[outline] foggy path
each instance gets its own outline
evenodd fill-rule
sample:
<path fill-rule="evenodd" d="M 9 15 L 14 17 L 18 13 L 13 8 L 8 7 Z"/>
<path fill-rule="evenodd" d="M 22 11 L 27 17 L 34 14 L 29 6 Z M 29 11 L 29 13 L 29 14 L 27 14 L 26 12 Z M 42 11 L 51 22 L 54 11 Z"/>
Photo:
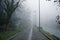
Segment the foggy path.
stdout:
<path fill-rule="evenodd" d="M 33 27 L 32 39 L 33 40 L 50 40 L 40 32 L 39 31 L 38 27 Z"/>
<path fill-rule="evenodd" d="M 37 27 L 32 27 L 27 29 L 26 30 L 20 33 L 15 37 L 12 39 L 10 40 L 50 40 L 46 37 L 40 32 L 39 31 Z"/>
<path fill-rule="evenodd" d="M 10 40 L 28 40 L 30 29 L 30 27 L 28 28 L 16 35 L 17 36 L 12 39 Z"/>
<path fill-rule="evenodd" d="M 33 26 L 32 26 L 30 30 L 29 36 L 28 39 L 29 40 L 33 39 L 32 38 Z"/>
<path fill-rule="evenodd" d="M 60 39 L 60 6 L 59 8 L 60 4 L 60 0 L 59 0 L 59 6 L 57 6 L 58 3 L 54 3 L 55 0 L 48 0 L 50 1 L 46 0 L 19 0 L 21 1 L 15 0 L 10 0 L 12 1 L 8 0 L 10 1 L 6 0 L 1 0 L 0 5 L 0 32 L 1 30 L 0 35 L 0 40 L 54 40 L 56 37 L 56 40 L 59 39 L 60 40 L 59 37 Z M 43 30 L 38 30 L 41 29 Z"/>
<path fill-rule="evenodd" d="M 41 9 L 40 9 L 40 21 L 41 21 L 41 25 L 40 25 L 44 30 L 52 34 L 56 35 L 56 36 L 60 37 L 60 29 L 57 28 L 57 25 L 55 21 L 56 15 L 58 15 L 56 14 L 57 12 L 56 12 L 56 7 L 54 5 L 53 1 L 50 1 L 50 2 L 44 1 L 44 0 L 41 0 L 41 4 L 40 4 L 40 7 Z M 50 40 L 47 38 L 41 32 L 38 31 L 37 27 L 32 27 L 32 26 L 31 27 L 20 33 L 14 38 L 12 40 Z M 39 21 L 38 21 L 39 19 L 38 19 L 39 17 L 38 17 L 39 14 L 38 14 L 38 1 L 35 0 L 35 1 L 32 0 L 30 1 L 28 0 L 26 1 L 26 5 L 28 5 L 28 6 L 26 6 L 27 8 L 26 9 L 30 9 L 31 10 L 31 12 L 29 12 L 30 14 L 27 16 L 28 12 L 27 14 L 24 14 L 25 16 L 22 17 L 22 19 L 24 19 L 25 23 L 23 24 L 30 26 L 30 25 L 28 25 L 28 23 L 25 22 L 30 22 L 31 23 L 29 20 L 32 19 L 32 22 L 34 21 L 34 23 L 33 24 L 35 24 L 35 21 L 36 21 L 36 24 L 38 26 Z M 35 18 L 32 18 L 32 17 L 28 17 L 29 15 L 32 15 L 33 17 L 35 17 L 36 14 L 36 20 L 35 20 Z M 28 21 L 25 21 L 25 20 L 28 20 Z M 29 18 L 29 20 L 28 19 Z M 28 10 L 29 11 L 29 10 Z M 23 12 L 24 13 L 24 12 Z M 23 15 L 23 14 L 22 14 Z M 20 16 L 20 15 L 19 16 Z M 26 16 L 26 17 L 25 16 Z"/>

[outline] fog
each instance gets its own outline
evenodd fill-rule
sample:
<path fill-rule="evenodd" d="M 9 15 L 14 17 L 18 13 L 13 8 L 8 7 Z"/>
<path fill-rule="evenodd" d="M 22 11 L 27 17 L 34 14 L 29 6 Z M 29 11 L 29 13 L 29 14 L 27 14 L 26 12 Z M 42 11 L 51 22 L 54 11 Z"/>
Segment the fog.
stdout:
<path fill-rule="evenodd" d="M 60 11 L 60 9 L 58 5 L 58 3 L 54 3 L 54 0 L 48 1 L 44 0 L 40 0 L 40 26 L 46 31 L 60 38 L 60 23 L 59 25 L 56 21 L 56 16 L 59 15 Z M 27 0 L 26 3 L 31 11 L 32 12 L 31 16 L 32 14 L 33 16 L 34 19 L 33 19 L 36 23 L 37 27 L 39 22 L 39 21 L 38 17 L 39 19 L 39 12 L 38 14 L 39 10 L 38 12 L 39 8 L 39 5 L 38 0 Z"/>
<path fill-rule="evenodd" d="M 40 20 L 41 24 L 41 28 L 42 26 L 44 30 L 51 33 L 52 34 L 53 34 L 58 37 L 60 38 L 60 23 L 59 25 L 56 21 L 56 16 L 59 15 L 60 11 L 59 13 L 60 9 L 59 11 L 60 8 L 57 6 L 58 4 L 53 2 L 55 1 L 53 0 L 50 1 L 42 0 L 41 1 L 40 8 L 41 6 L 40 13 L 41 11 L 40 15 L 41 17 L 40 18 L 41 22 Z"/>
<path fill-rule="evenodd" d="M 44 0 L 40 0 L 40 25 L 43 29 L 44 30 L 50 33 L 55 35 L 56 36 L 60 38 L 60 23 L 59 25 L 56 21 L 56 16 L 59 15 L 60 11 L 60 9 L 57 5 L 59 4 L 57 3 L 52 2 L 55 0 L 48 1 Z M 19 8 L 17 10 L 15 13 L 16 13 L 17 17 L 21 19 L 20 22 L 17 23 L 19 23 L 23 22 L 21 23 L 25 25 L 23 26 L 29 26 L 33 24 L 34 22 L 37 26 L 38 28 L 39 24 L 39 13 L 37 12 L 39 12 L 38 8 L 39 10 L 39 5 L 38 0 L 26 0 L 26 1 L 22 3 L 23 7 L 23 9 Z M 20 11 L 19 12 L 19 10 L 20 10 Z M 24 11 L 24 12 L 23 13 L 23 11 Z"/>

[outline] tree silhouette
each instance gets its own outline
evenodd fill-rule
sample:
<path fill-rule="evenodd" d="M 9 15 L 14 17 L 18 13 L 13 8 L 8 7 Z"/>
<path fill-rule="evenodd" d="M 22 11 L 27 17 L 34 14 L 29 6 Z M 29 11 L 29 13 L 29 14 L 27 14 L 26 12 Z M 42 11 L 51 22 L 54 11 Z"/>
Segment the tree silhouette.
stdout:
<path fill-rule="evenodd" d="M 3 25 L 7 25 L 5 26 L 5 30 L 6 30 L 10 21 L 11 17 L 13 13 L 19 5 L 20 0 L 16 2 L 13 0 L 0 0 L 0 26 Z"/>
<path fill-rule="evenodd" d="M 19 2 L 19 0 L 14 6 L 14 0 L 13 0 L 10 2 L 9 0 L 5 0 L 4 2 L 6 5 L 5 4 L 6 8 L 4 6 L 4 9 L 7 15 L 6 23 L 6 27 L 7 26 L 13 13 L 18 6 Z"/>

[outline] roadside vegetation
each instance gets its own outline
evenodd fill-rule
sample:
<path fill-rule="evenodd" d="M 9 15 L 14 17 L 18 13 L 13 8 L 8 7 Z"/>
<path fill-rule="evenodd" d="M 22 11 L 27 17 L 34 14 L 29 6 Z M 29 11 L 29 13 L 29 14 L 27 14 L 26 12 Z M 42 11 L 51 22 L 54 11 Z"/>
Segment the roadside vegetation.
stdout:
<path fill-rule="evenodd" d="M 17 31 L 8 31 L 4 32 L 0 32 L 0 40 L 6 40 L 10 37 L 14 35 L 16 32 Z"/>
<path fill-rule="evenodd" d="M 17 27 L 16 30 L 12 31 L 10 31 L 0 32 L 0 40 L 6 40 L 13 36 L 19 32 L 23 31 L 22 30 L 22 28 Z"/>
<path fill-rule="evenodd" d="M 19 32 L 23 29 L 21 27 L 17 27 L 17 26 L 13 25 L 15 23 L 13 22 L 14 20 L 11 19 L 12 18 L 12 15 L 16 10 L 18 8 L 23 1 L 23 0 L 22 1 L 21 0 L 19 0 L 16 2 L 15 0 L 0 0 L 0 40 L 6 40 L 12 36 Z M 21 3 L 20 2 L 21 2 Z M 19 3 L 20 3 L 20 4 Z M 16 20 L 15 21 L 16 21 Z"/>
<path fill-rule="evenodd" d="M 53 40 L 60 40 L 59 38 L 54 35 L 53 35 L 48 32 L 44 31 L 42 27 L 40 27 L 40 32 L 48 38 L 48 39 Z"/>

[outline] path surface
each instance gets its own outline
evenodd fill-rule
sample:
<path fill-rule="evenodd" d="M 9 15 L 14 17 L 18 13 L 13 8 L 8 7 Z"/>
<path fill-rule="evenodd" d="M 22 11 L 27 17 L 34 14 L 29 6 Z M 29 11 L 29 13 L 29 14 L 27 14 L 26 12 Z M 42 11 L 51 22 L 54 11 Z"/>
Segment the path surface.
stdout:
<path fill-rule="evenodd" d="M 39 33 L 39 29 L 36 27 L 34 27 L 33 30 L 33 35 L 32 33 L 33 37 L 32 35 L 32 40 L 50 40 L 40 32 Z"/>
<path fill-rule="evenodd" d="M 46 37 L 40 32 L 39 31 L 37 27 L 32 27 L 30 28 L 29 28 L 18 34 L 15 38 L 11 39 L 12 40 L 50 40 Z"/>

